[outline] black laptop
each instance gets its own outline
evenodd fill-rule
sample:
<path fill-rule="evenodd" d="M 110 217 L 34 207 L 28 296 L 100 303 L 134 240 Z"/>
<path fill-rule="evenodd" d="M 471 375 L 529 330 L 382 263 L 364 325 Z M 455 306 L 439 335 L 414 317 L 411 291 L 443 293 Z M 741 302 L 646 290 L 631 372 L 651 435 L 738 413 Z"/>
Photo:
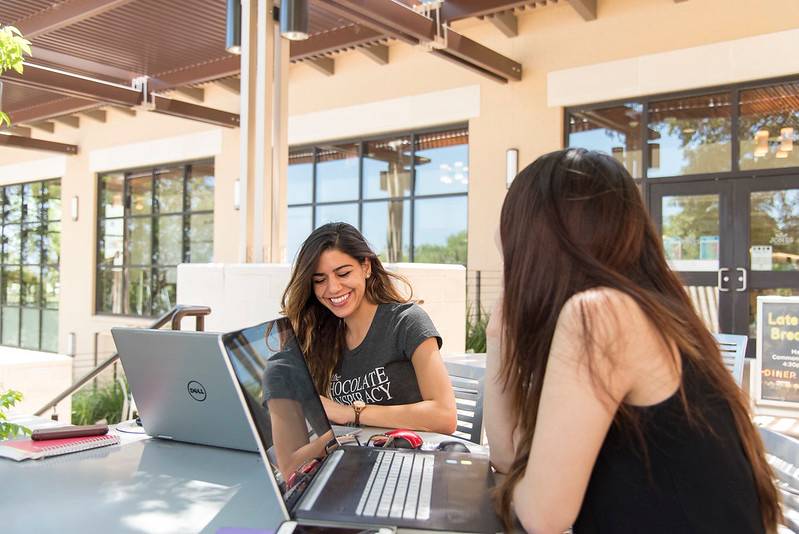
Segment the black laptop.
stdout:
<path fill-rule="evenodd" d="M 490 499 L 493 477 L 487 457 L 474 457 L 465 453 L 349 446 L 340 445 L 334 435 L 289 322 L 283 318 L 220 336 L 220 344 L 257 442 L 285 519 L 299 519 L 306 522 L 331 522 L 355 524 L 386 525 L 456 532 L 497 532 L 501 529 Z"/>

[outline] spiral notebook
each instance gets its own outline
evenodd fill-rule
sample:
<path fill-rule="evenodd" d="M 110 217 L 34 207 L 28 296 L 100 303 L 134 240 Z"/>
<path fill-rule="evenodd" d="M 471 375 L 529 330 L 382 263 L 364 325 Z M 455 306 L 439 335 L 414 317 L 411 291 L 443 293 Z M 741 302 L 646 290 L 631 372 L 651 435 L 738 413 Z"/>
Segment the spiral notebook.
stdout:
<path fill-rule="evenodd" d="M 87 450 L 121 443 L 119 437 L 110 433 L 106 435 L 35 441 L 28 439 L 0 442 L 0 457 L 8 458 L 17 461 L 29 459 L 37 459 Z"/>

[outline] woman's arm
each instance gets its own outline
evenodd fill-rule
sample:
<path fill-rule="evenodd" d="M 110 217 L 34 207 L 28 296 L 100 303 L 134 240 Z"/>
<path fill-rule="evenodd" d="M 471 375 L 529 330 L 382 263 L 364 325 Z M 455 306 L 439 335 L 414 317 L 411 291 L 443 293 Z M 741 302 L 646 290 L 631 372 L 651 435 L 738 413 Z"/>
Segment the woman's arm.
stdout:
<path fill-rule="evenodd" d="M 496 470 L 501 473 L 507 473 L 515 456 L 516 442 L 513 430 L 514 422 L 510 416 L 513 412 L 510 396 L 503 386 L 500 374 L 502 363 L 501 343 L 502 321 L 501 309 L 502 303 L 500 299 L 492 310 L 486 332 L 487 351 L 485 385 L 483 408 L 485 427 L 490 449 L 490 459 Z"/>
<path fill-rule="evenodd" d="M 380 427 L 401 428 L 452 434 L 457 426 L 457 414 L 454 394 L 448 374 L 438 349 L 436 338 L 428 338 L 416 348 L 411 359 L 423 401 L 411 404 L 387 406 L 370 404 L 362 412 L 360 418 L 361 424 Z M 338 424 L 346 424 L 354 420 L 354 412 L 352 406 L 336 403 L 323 397 L 323 403 L 329 419 Z"/>
<path fill-rule="evenodd" d="M 325 444 L 334 437 L 331 430 L 309 443 L 304 413 L 299 402 L 291 399 L 273 399 L 268 401 L 268 405 L 271 421 L 275 452 L 279 470 L 285 479 L 305 462 L 311 459 L 326 456 Z"/>

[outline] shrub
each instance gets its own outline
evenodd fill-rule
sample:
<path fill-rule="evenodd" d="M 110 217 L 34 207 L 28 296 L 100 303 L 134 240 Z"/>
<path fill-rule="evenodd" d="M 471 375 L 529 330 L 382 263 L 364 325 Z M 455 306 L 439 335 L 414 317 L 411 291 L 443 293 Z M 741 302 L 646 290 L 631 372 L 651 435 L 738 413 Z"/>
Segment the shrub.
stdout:
<path fill-rule="evenodd" d="M 72 405 L 72 425 L 88 425 L 103 421 L 109 424 L 119 423 L 121 419 L 125 392 L 118 381 L 114 381 L 96 389 L 89 387 L 78 392 L 73 396 Z"/>
<path fill-rule="evenodd" d="M 31 433 L 29 429 L 22 426 L 7 422 L 6 410 L 14 406 L 17 402 L 21 401 L 23 396 L 20 392 L 13 390 L 8 390 L 0 394 L 0 440 L 3 440 L 15 437 L 19 435 L 28 435 Z"/>
<path fill-rule="evenodd" d="M 467 352 L 482 353 L 486 353 L 486 329 L 489 319 L 489 313 L 485 312 L 482 308 L 479 317 L 472 314 L 471 306 L 468 306 L 466 317 L 466 348 Z"/>

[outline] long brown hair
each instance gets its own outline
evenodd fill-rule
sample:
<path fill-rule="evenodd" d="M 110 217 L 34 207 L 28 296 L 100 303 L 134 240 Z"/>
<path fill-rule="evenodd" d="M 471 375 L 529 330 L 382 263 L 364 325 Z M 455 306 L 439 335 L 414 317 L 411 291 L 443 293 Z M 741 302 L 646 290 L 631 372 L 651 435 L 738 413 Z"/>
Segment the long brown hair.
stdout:
<path fill-rule="evenodd" d="M 281 301 L 282 313 L 288 317 L 292 324 L 300 347 L 304 354 L 317 390 L 326 394 L 330 386 L 332 374 L 342 356 L 345 345 L 345 326 L 343 321 L 337 317 L 318 300 L 313 289 L 313 275 L 316 271 L 319 259 L 323 252 L 333 249 L 343 252 L 355 259 L 362 265 L 368 260 L 371 265 L 371 276 L 366 279 L 365 299 L 374 304 L 407 302 L 410 298 L 411 286 L 404 277 L 387 271 L 359 231 L 347 223 L 328 223 L 314 230 L 301 246 L 294 264 L 289 282 Z M 395 280 L 405 284 L 409 293 L 406 299 L 393 284 Z"/>
<path fill-rule="evenodd" d="M 745 396 L 723 364 L 716 342 L 695 312 L 679 279 L 667 264 L 662 246 L 635 184 L 621 164 L 609 156 L 580 149 L 568 149 L 543 155 L 517 175 L 501 208 L 500 235 L 504 261 L 503 340 L 503 365 L 500 373 L 504 389 L 511 395 L 515 428 L 521 437 L 507 477 L 497 491 L 497 508 L 506 526 L 510 530 L 512 491 L 525 473 L 532 442 L 549 352 L 559 314 L 570 296 L 599 286 L 618 290 L 632 298 L 651 321 L 656 324 L 667 346 L 672 343 L 700 377 L 729 404 L 746 457 L 751 465 L 765 531 L 774 533 L 781 514 L 778 495 L 759 435 L 753 426 Z M 682 381 L 679 394 L 689 421 L 704 425 L 700 406 L 688 406 Z M 590 322 L 583 309 L 582 320 L 585 326 Z M 617 416 L 623 418 L 626 413 L 622 404 Z M 633 417 L 628 421 L 641 433 Z"/>

